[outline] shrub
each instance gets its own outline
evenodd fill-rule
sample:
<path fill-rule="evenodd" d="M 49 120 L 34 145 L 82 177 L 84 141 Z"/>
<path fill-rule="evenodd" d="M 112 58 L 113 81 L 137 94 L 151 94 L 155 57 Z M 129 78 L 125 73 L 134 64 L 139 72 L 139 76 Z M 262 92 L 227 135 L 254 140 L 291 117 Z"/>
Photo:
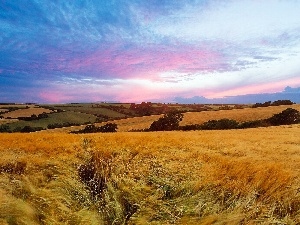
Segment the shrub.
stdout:
<path fill-rule="evenodd" d="M 194 130 L 200 130 L 201 129 L 201 125 L 195 124 L 191 124 L 193 125 L 189 125 L 181 126 L 180 125 L 179 130 L 187 131 Z"/>
<path fill-rule="evenodd" d="M 269 101 L 268 101 L 264 103 L 255 103 L 252 107 L 252 108 L 263 107 L 273 106 L 286 105 L 290 105 L 295 104 L 292 101 L 288 100 L 277 100 L 273 102 Z"/>
<path fill-rule="evenodd" d="M 87 125 L 84 129 L 77 131 L 71 132 L 74 133 L 95 133 L 100 132 L 104 133 L 109 132 L 117 132 L 118 126 L 117 128 L 117 124 L 113 123 L 108 123 L 104 125 L 103 126 L 97 127 L 93 124 Z"/>
<path fill-rule="evenodd" d="M 10 132 L 10 129 L 8 125 L 7 124 L 4 124 L 0 125 L 0 133 L 5 132 Z"/>
<path fill-rule="evenodd" d="M 278 101 L 274 101 L 272 104 L 272 106 L 287 105 L 293 105 L 294 103 L 292 101 L 288 100 L 276 100 Z"/>
<path fill-rule="evenodd" d="M 98 128 L 99 132 L 105 132 L 103 133 L 108 132 L 117 132 L 117 124 L 113 123 L 108 123 Z"/>
<path fill-rule="evenodd" d="M 266 107 L 271 106 L 271 101 L 268 101 L 264 103 L 256 103 L 251 107 L 253 108 L 262 107 Z"/>
<path fill-rule="evenodd" d="M 81 124 L 77 123 L 63 122 L 65 123 L 58 123 L 50 124 L 46 127 L 49 129 L 52 129 L 66 127 L 74 126 L 78 126 Z"/>
<path fill-rule="evenodd" d="M 17 128 L 13 131 L 15 132 L 19 132 L 26 133 L 39 131 L 45 129 L 41 127 L 34 127 L 28 126 L 24 126 L 24 127 L 20 129 L 21 128 Z"/>
<path fill-rule="evenodd" d="M 266 121 L 270 123 L 272 125 L 276 126 L 280 125 L 284 125 L 295 124 L 300 122 L 300 112 L 297 110 L 292 108 L 288 108 L 279 113 L 274 115 L 268 119 Z"/>
<path fill-rule="evenodd" d="M 200 127 L 205 130 L 219 130 L 232 129 L 236 129 L 238 127 L 239 123 L 237 121 L 229 119 L 222 119 L 218 120 L 211 120 L 202 124 Z"/>
<path fill-rule="evenodd" d="M 264 120 L 256 120 L 254 121 L 247 121 L 240 124 L 239 124 L 238 128 L 242 129 L 251 128 L 264 127 L 268 126 L 268 123 Z"/>

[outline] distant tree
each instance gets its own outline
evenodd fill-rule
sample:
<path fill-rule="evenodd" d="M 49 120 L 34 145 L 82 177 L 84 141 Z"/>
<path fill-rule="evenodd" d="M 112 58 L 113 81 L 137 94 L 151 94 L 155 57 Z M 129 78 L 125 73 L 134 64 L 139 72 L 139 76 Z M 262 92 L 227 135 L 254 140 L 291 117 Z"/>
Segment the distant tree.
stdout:
<path fill-rule="evenodd" d="M 179 112 L 175 111 L 167 113 L 162 117 L 158 119 L 159 120 L 153 122 L 150 126 L 149 131 L 166 131 L 177 130 L 179 127 L 180 120 L 181 122 L 183 118 L 183 114 Z"/>
<path fill-rule="evenodd" d="M 288 108 L 279 113 L 274 115 L 268 119 L 266 121 L 270 123 L 271 125 L 275 126 L 282 125 L 286 125 L 300 123 L 300 112 L 297 110 L 292 108 Z"/>
<path fill-rule="evenodd" d="M 277 100 L 273 102 L 269 101 L 268 101 L 264 103 L 255 103 L 252 107 L 252 108 L 263 107 L 273 106 L 286 105 L 293 105 L 294 103 L 292 101 L 288 100 Z"/>
<path fill-rule="evenodd" d="M 278 101 L 274 101 L 271 105 L 275 106 L 284 105 L 293 105 L 294 103 L 292 101 L 288 100 L 276 100 Z"/>
<path fill-rule="evenodd" d="M 133 103 L 131 104 L 129 109 L 133 110 L 138 114 L 144 116 L 146 116 L 151 115 L 152 109 L 152 103 L 150 102 L 142 102 L 141 104 L 137 104 Z"/>
<path fill-rule="evenodd" d="M 47 113 L 43 112 L 43 113 L 38 115 L 38 119 L 47 118 L 48 118 L 48 117 Z"/>
<path fill-rule="evenodd" d="M 117 124 L 113 123 L 108 123 L 98 128 L 99 132 L 117 132 Z"/>
<path fill-rule="evenodd" d="M 87 125 L 82 131 L 82 133 L 96 133 L 97 131 L 97 127 L 93 124 L 89 125 Z"/>
<path fill-rule="evenodd" d="M 31 126 L 24 126 L 21 130 L 21 132 L 27 133 L 28 132 L 32 132 L 33 130 Z"/>
<path fill-rule="evenodd" d="M 268 101 L 264 103 L 256 103 L 251 107 L 253 108 L 262 107 L 266 107 L 271 106 L 271 101 Z"/>

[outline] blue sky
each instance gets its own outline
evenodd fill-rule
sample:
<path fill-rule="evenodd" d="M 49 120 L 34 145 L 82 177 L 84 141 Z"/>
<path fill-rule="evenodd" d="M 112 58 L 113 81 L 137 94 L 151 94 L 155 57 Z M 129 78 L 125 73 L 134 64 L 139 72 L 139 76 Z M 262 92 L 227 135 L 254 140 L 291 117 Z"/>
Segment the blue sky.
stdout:
<path fill-rule="evenodd" d="M 299 90 L 300 84 L 300 0 L 270 0 L 266 1 L 252 0 L 232 0 L 228 1 L 212 0 L 189 0 L 185 1 L 173 0 L 130 0 L 126 1 L 108 0 L 95 1 L 71 0 L 60 1 L 56 0 L 17 0 L 11 1 L 1 0 L 0 5 L 0 98 L 2 102 L 14 101 L 23 102 L 79 102 L 112 101 L 130 102 L 153 101 L 171 102 L 179 98 L 191 99 L 195 96 L 202 96 L 208 99 L 261 94 L 282 93 L 288 85 L 294 90 Z"/>

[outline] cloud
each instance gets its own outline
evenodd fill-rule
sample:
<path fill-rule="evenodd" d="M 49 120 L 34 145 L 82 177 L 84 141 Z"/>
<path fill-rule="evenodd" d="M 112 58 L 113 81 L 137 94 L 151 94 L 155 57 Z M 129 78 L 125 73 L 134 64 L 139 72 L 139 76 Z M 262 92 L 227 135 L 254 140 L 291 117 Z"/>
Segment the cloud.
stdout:
<path fill-rule="evenodd" d="M 206 98 L 202 96 L 196 96 L 189 98 L 180 97 L 176 97 L 172 100 L 175 102 L 183 104 L 191 104 L 195 103 L 204 104 L 243 104 L 262 103 L 267 101 L 286 100 L 290 100 L 294 102 L 299 104 L 300 102 L 300 87 L 296 88 L 286 87 L 283 91 L 274 93 L 251 94 L 243 95 L 232 96 L 228 96 L 223 98 Z"/>
<path fill-rule="evenodd" d="M 288 86 L 284 89 L 283 93 L 287 94 L 292 93 L 296 93 L 297 94 L 298 93 L 300 97 L 300 87 L 296 88 L 293 88 L 289 86 Z"/>
<path fill-rule="evenodd" d="M 175 10 L 173 15 L 162 16 L 150 25 L 153 31 L 164 35 L 191 41 L 218 39 L 229 41 L 245 41 L 257 38 L 259 39 L 267 35 L 273 36 L 288 30 L 299 29 L 299 24 L 298 9 L 299 5 L 299 1 L 287 2 L 278 0 L 270 2 L 264 1 L 241 1 L 235 0 L 226 2 L 216 1 L 208 1 L 204 8 L 203 5 L 192 4 L 188 5 L 179 12 Z"/>
<path fill-rule="evenodd" d="M 74 59 L 69 62 L 67 70 L 74 72 L 78 69 L 80 73 L 86 71 L 90 74 L 106 76 L 113 78 L 118 77 L 123 79 L 133 77 L 155 79 L 159 73 L 166 71 L 191 72 L 192 71 L 204 72 L 219 71 L 224 69 L 223 67 L 222 56 L 217 52 L 211 51 L 204 48 L 193 48 L 193 46 L 146 46 L 142 47 L 138 46 L 127 48 L 123 46 L 115 46 L 117 47 L 97 51 L 90 55 L 78 59 Z"/>

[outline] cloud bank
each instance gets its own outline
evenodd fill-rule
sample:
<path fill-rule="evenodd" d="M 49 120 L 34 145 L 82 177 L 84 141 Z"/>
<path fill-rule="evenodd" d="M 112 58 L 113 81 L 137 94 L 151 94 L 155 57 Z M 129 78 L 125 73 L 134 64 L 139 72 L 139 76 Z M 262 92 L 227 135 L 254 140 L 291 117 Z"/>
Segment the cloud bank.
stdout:
<path fill-rule="evenodd" d="M 186 98 L 178 97 L 174 98 L 174 102 L 180 103 L 183 104 L 192 104 L 196 103 L 201 104 L 248 104 L 261 103 L 269 101 L 284 100 L 290 100 L 296 103 L 300 104 L 300 87 L 296 88 L 292 88 L 288 86 L 281 92 L 272 93 L 252 94 L 245 95 L 231 96 L 227 96 L 223 98 L 217 98 L 209 99 L 202 96 L 195 96 L 190 98 Z"/>

